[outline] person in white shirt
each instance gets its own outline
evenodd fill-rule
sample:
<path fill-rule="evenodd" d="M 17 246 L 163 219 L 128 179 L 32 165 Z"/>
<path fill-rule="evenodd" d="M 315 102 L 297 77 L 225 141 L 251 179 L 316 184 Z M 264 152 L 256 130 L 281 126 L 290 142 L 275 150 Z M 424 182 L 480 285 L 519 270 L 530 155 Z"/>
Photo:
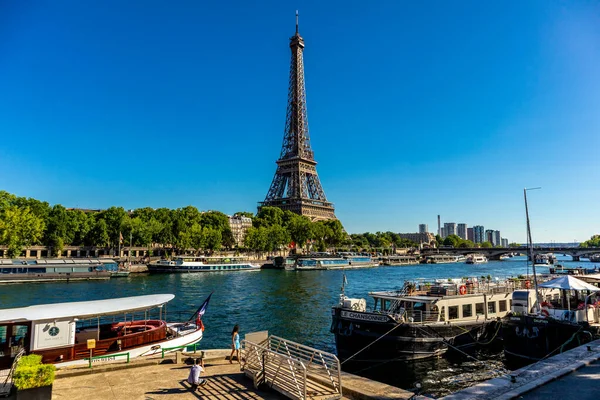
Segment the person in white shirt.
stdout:
<path fill-rule="evenodd" d="M 204 362 L 202 357 L 200 360 L 196 359 L 194 360 L 194 364 L 191 369 L 189 375 L 187 379 L 191 386 L 193 391 L 195 391 L 200 387 L 198 386 L 203 386 L 207 384 L 206 378 L 201 380 L 200 375 L 204 370 Z"/>

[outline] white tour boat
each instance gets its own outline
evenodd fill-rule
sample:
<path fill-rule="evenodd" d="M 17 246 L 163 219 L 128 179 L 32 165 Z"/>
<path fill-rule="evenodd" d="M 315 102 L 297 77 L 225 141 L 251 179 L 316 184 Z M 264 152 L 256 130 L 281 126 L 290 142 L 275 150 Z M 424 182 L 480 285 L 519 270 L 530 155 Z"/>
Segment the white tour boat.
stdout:
<path fill-rule="evenodd" d="M 6 309 L 0 309 L 0 370 L 9 368 L 17 354 L 23 350 L 28 354 L 33 353 L 41 355 L 43 363 L 54 363 L 58 367 L 88 364 L 90 355 L 89 342 L 93 339 L 92 359 L 94 363 L 112 361 L 121 356 L 131 358 L 161 354 L 163 350 L 195 344 L 202 339 L 204 327 L 200 319 L 206 308 L 210 295 L 190 320 L 173 323 L 167 323 L 166 304 L 174 298 L 173 294 L 149 295 L 89 301 L 48 304 Z M 158 314 L 158 318 L 150 319 L 152 314 Z"/>
<path fill-rule="evenodd" d="M 480 254 L 474 254 L 470 256 L 469 256 L 466 261 L 466 264 L 475 264 L 486 263 L 489 261 L 488 260 L 484 255 Z"/>
<path fill-rule="evenodd" d="M 257 271 L 261 269 L 260 265 L 249 262 L 246 257 L 198 256 L 177 256 L 169 260 L 160 260 L 148 263 L 148 272 L 165 273 L 184 273 L 207 272 L 220 272 L 243 271 Z"/>

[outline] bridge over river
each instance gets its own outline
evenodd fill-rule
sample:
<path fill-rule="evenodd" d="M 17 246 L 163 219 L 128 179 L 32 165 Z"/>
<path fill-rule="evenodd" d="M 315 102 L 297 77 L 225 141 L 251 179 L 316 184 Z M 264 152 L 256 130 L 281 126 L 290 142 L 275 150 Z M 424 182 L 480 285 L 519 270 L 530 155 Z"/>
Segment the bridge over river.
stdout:
<path fill-rule="evenodd" d="M 527 248 L 503 248 L 496 247 L 492 248 L 438 248 L 421 249 L 421 256 L 426 256 L 438 254 L 467 255 L 476 253 L 485 255 L 489 260 L 499 260 L 501 255 L 512 253 L 527 253 Z M 580 261 L 580 258 L 586 258 L 592 255 L 600 254 L 600 248 L 561 247 L 545 247 L 543 248 L 534 248 L 534 254 L 546 254 L 551 253 L 564 254 L 572 256 L 574 261 Z"/>

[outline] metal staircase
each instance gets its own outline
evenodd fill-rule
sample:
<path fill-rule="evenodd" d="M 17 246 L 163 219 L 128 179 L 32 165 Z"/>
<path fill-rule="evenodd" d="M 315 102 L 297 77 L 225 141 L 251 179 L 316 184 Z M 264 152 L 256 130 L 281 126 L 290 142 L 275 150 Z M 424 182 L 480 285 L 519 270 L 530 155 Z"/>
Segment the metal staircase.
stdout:
<path fill-rule="evenodd" d="M 256 342 L 242 340 L 243 369 L 246 375 L 253 380 L 255 387 L 263 385 L 267 386 L 291 399 L 310 400 L 340 399 L 342 395 L 340 362 L 335 355 L 275 336 L 268 336 L 263 340 Z"/>

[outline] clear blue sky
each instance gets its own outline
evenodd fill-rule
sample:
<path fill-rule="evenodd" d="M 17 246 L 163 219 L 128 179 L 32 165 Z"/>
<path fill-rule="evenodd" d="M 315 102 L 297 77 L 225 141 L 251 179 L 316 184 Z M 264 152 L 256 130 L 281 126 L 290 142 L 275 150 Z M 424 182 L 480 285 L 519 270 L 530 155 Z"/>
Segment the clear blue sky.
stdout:
<path fill-rule="evenodd" d="M 70 207 L 103 208 L 116 204 L 131 209 L 145 206 L 177 208 L 188 205 L 231 213 L 243 210 L 256 212 L 256 203 L 264 199 L 275 170 L 284 130 L 289 60 L 288 38 L 294 33 L 294 11 L 300 9 L 300 32 L 305 40 L 305 68 L 311 140 L 324 190 L 348 232 L 382 231 L 415 232 L 419 223 L 427 223 L 434 232 L 438 213 L 444 222 L 462 222 L 500 230 L 510 241 L 525 241 L 522 187 L 543 186 L 530 197 L 534 241 L 581 241 L 600 231 L 600 2 L 498 1 L 482 2 L 330 1 L 213 2 L 183 1 L 0 1 L 0 189 Z"/>

